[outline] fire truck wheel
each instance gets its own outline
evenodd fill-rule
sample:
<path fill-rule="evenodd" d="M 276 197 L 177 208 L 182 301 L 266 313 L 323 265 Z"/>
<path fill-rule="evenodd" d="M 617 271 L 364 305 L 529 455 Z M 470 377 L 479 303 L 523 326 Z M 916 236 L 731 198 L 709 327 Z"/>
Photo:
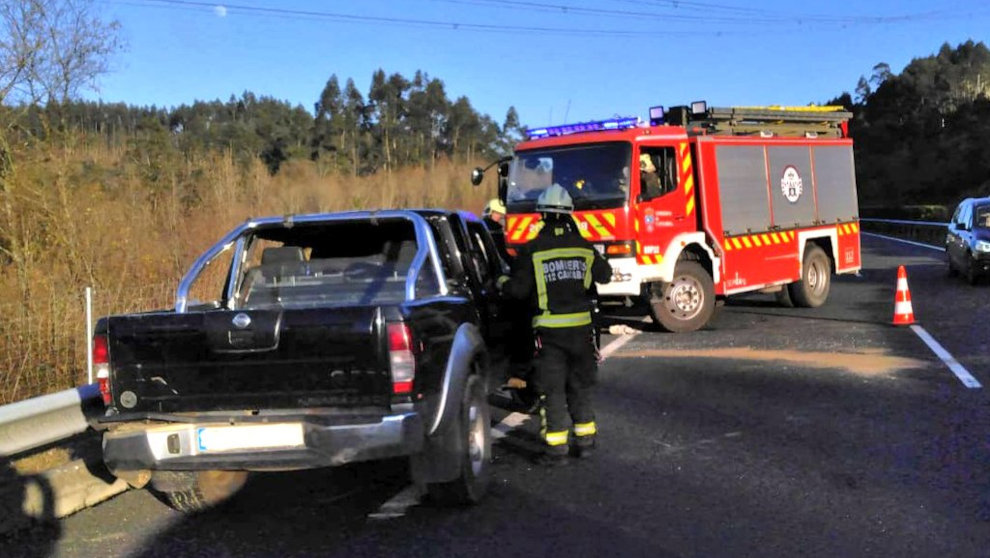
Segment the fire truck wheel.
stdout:
<path fill-rule="evenodd" d="M 803 260 L 802 279 L 788 285 L 789 295 L 797 307 L 817 308 L 826 302 L 830 289 L 831 269 L 830 262 L 826 254 L 819 246 L 811 244 L 806 248 Z"/>
<path fill-rule="evenodd" d="M 711 276 L 697 261 L 677 261 L 672 283 L 654 283 L 651 289 L 650 310 L 654 322 L 670 332 L 686 332 L 698 330 L 709 322 L 714 312 L 715 304 L 714 288 Z"/>

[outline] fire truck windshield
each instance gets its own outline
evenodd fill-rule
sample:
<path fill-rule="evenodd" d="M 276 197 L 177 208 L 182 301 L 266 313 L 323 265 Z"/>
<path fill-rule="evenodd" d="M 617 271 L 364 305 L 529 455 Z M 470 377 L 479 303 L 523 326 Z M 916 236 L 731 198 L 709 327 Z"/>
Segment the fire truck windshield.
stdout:
<path fill-rule="evenodd" d="M 526 212 L 534 210 L 537 198 L 546 188 L 555 183 L 564 187 L 571 194 L 576 209 L 600 209 L 622 207 L 628 198 L 631 155 L 631 144 L 624 142 L 614 142 L 527 150 L 517 152 L 509 167 L 507 199 L 510 212 Z"/>

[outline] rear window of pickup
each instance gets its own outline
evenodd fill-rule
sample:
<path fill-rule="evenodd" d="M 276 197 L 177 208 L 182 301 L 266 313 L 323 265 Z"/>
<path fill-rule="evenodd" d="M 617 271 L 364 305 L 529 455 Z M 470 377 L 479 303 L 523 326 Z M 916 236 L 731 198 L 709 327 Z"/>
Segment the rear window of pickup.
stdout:
<path fill-rule="evenodd" d="M 406 299 L 406 282 L 419 247 L 412 223 L 403 219 L 372 221 L 364 221 L 298 225 L 282 228 L 267 228 L 259 231 L 249 238 L 245 264 L 236 284 L 235 307 L 247 309 L 281 307 L 305 307 L 331 305 L 371 305 L 400 303 Z M 415 279 L 415 294 L 417 298 L 439 294 L 439 285 L 428 256 Z"/>

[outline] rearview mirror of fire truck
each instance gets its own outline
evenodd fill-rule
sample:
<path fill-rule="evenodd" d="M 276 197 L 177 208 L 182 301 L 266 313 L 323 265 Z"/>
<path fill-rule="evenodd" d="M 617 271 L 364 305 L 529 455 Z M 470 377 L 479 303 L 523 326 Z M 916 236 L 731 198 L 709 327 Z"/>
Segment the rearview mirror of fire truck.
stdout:
<path fill-rule="evenodd" d="M 471 177 L 470 179 L 473 186 L 479 186 L 483 180 L 484 176 L 484 170 L 479 167 L 475 167 L 471 172 Z"/>

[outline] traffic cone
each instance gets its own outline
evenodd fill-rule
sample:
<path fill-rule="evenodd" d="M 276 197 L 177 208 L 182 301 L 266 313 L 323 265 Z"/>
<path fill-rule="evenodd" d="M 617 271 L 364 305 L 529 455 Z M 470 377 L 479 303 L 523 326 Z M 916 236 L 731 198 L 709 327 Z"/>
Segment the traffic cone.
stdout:
<path fill-rule="evenodd" d="M 902 264 L 898 269 L 893 325 L 910 325 L 915 323 L 910 293 L 908 286 L 907 277 L 905 268 Z"/>

